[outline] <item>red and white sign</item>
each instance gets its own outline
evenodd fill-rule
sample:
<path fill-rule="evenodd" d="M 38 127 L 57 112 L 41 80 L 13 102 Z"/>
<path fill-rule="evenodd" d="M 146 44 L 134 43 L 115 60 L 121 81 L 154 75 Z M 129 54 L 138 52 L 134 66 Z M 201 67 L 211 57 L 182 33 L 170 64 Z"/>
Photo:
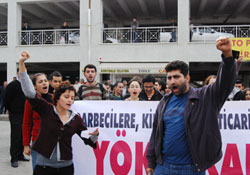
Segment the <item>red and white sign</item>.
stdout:
<path fill-rule="evenodd" d="M 145 175 L 147 166 L 146 152 L 152 129 L 154 115 L 158 102 L 112 101 L 76 101 L 72 109 L 80 114 L 88 128 L 99 128 L 100 133 L 96 151 L 90 147 L 85 145 L 79 137 L 75 135 L 72 142 L 73 150 L 73 158 L 75 170 L 75 175 L 81 175 L 85 174 L 92 175 Z M 245 100 L 240 102 L 226 102 L 222 109 L 218 119 L 219 127 L 220 125 L 223 144 L 223 157 L 217 164 L 209 169 L 206 174 L 215 175 L 237 175 L 243 174 L 250 175 L 250 139 L 249 135 L 250 123 L 250 103 Z"/>

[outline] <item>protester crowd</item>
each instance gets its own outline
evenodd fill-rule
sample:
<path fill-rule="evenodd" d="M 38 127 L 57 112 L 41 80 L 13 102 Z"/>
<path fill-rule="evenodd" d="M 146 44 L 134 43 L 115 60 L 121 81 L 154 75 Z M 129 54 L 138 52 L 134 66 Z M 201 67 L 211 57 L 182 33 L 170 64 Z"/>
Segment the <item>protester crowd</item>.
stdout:
<path fill-rule="evenodd" d="M 144 77 L 135 76 L 127 82 L 127 80 L 112 82 L 108 80 L 104 82 L 96 82 L 97 71 L 96 66 L 92 64 L 86 65 L 82 70 L 85 80 L 75 81 L 75 84 L 71 84 L 68 80 L 63 81 L 63 75 L 57 71 L 52 72 L 48 77 L 43 73 L 38 73 L 29 78 L 25 65 L 25 61 L 30 58 L 30 54 L 24 51 L 21 54 L 19 61 L 19 68 L 17 78 L 8 84 L 6 82 L 0 89 L 0 107 L 1 113 L 6 111 L 8 112 L 11 126 L 11 142 L 10 146 L 11 164 L 12 167 L 18 167 L 18 161 L 29 161 L 23 154 L 31 155 L 34 174 L 41 174 L 58 171 L 62 174 L 72 174 L 73 170 L 71 139 L 72 135 L 76 133 L 81 137 L 81 132 L 87 129 L 81 120 L 79 115 L 69 109 L 75 100 L 113 100 L 136 101 L 159 101 L 163 108 L 166 102 L 170 99 L 168 104 L 166 110 L 176 105 L 181 105 L 182 112 L 184 112 L 185 105 L 188 100 L 187 92 L 195 93 L 196 88 L 192 87 L 189 82 L 188 66 L 183 62 L 173 62 L 166 67 L 167 75 L 167 83 L 149 74 Z M 228 41 L 221 40 L 217 43 L 217 47 L 224 54 L 223 61 L 221 71 L 223 73 L 216 75 L 211 75 L 204 80 L 204 84 L 196 98 L 207 97 L 209 107 L 215 107 L 214 116 L 216 116 L 223 104 L 225 100 L 250 100 L 250 88 L 244 86 L 241 80 L 233 81 L 229 80 L 225 72 L 226 66 L 233 68 L 234 62 L 230 53 Z M 152 172 L 155 167 L 159 173 L 164 170 L 157 164 L 162 161 L 165 163 L 165 156 L 159 161 L 152 157 L 157 156 L 148 152 L 147 157 L 149 161 L 149 167 L 148 172 Z M 95 148 L 99 133 L 96 129 L 89 138 L 82 138 L 85 144 Z M 154 127 L 150 141 L 149 149 L 158 153 L 159 145 L 155 145 L 154 140 L 155 129 Z M 185 146 L 187 157 L 184 157 L 185 162 L 191 163 L 192 161 L 188 146 Z M 161 139 L 166 143 L 171 145 L 172 138 L 165 139 L 170 136 L 168 134 Z M 201 170 L 205 169 L 211 164 L 201 162 Z M 181 144 L 187 145 L 187 140 L 180 140 Z M 183 76 L 184 77 L 182 85 L 178 80 Z M 231 72 L 233 78 L 237 78 L 236 73 Z M 218 98 L 218 103 L 214 104 L 215 96 Z M 230 88 L 226 90 L 222 89 L 229 84 Z M 203 104 L 197 104 L 204 111 Z M 156 109 L 159 110 L 158 116 L 164 110 Z M 166 151 L 167 147 L 163 147 L 162 151 Z M 172 157 L 174 162 L 177 157 Z M 51 131 L 56 134 L 50 135 Z M 167 122 L 166 126 L 171 127 Z M 219 156 L 216 155 L 216 162 Z M 179 99 L 182 94 L 185 95 Z M 219 91 L 220 95 L 216 95 Z M 162 107 L 159 104 L 158 108 Z M 163 124 L 158 127 L 163 127 Z M 65 127 L 68 125 L 72 127 Z M 226 78 L 226 80 L 221 79 Z"/>
<path fill-rule="evenodd" d="M 101 88 L 99 87 L 102 92 L 108 94 L 105 100 L 128 100 L 126 99 L 134 93 L 129 92 L 134 88 L 134 86 L 130 87 L 131 82 L 135 79 L 138 83 L 137 87 L 140 89 L 136 94 L 138 95 L 140 101 L 145 101 L 149 100 L 158 101 L 166 94 L 170 93 L 171 91 L 167 84 L 162 79 L 158 78 L 154 78 L 153 75 L 149 75 L 143 78 L 138 76 L 132 77 L 127 85 L 127 80 L 119 81 L 113 83 L 109 80 L 104 81 L 98 84 L 103 87 Z M 250 88 L 243 83 L 239 78 L 236 82 L 234 89 L 228 98 L 228 101 L 250 100 Z M 53 93 L 54 88 L 52 87 L 59 86 L 63 81 L 63 76 L 59 71 L 55 71 L 49 75 L 49 93 Z M 82 88 L 87 86 L 89 80 L 85 76 L 86 80 L 85 82 L 83 78 L 81 81 L 76 80 L 74 84 L 72 84 L 76 90 L 77 94 L 75 100 L 81 100 L 79 93 L 82 93 Z M 3 102 L 5 94 L 5 90 L 7 86 L 7 81 L 5 81 L 1 87 L 0 85 L 0 114 L 5 114 L 6 112 Z M 216 75 L 209 75 L 204 81 L 203 86 L 208 85 L 215 82 L 216 78 Z M 152 94 L 154 94 L 158 97 L 156 98 L 151 99 Z M 146 86 L 148 82 L 151 86 Z M 145 97 L 145 90 L 147 94 Z M 81 87 L 81 91 L 79 92 L 80 87 Z M 145 81 L 149 81 L 146 83 L 145 85 Z M 144 79 L 144 84 L 143 82 Z"/>

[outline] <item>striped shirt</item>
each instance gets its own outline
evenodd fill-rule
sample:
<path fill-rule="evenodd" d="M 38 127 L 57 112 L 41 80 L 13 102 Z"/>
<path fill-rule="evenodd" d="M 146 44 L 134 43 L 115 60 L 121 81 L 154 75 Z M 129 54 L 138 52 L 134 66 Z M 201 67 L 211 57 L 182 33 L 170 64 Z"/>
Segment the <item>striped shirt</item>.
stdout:
<path fill-rule="evenodd" d="M 102 84 L 98 83 L 97 83 L 93 86 L 89 86 L 85 84 L 81 86 L 80 87 L 78 93 L 80 101 L 81 100 L 108 100 L 109 98 L 108 92 L 106 88 Z"/>

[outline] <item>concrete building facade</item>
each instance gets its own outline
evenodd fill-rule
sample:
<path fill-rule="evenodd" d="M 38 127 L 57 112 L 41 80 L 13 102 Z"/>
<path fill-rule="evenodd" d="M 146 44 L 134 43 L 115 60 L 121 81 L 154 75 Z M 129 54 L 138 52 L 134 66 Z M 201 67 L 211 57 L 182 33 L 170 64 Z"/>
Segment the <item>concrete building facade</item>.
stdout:
<path fill-rule="evenodd" d="M 104 13 L 113 14 L 108 9 L 107 1 L 99 0 L 80 0 L 76 1 L 54 0 L 0 0 L 1 8 L 7 9 L 7 14 L 3 14 L 6 18 L 7 45 L 0 45 L 0 53 L 1 81 L 6 80 L 11 81 L 16 75 L 16 69 L 19 55 L 23 49 L 30 52 L 32 58 L 28 62 L 31 72 L 42 71 L 43 68 L 49 72 L 53 69 L 66 70 L 71 76 L 83 78 L 81 71 L 84 66 L 89 63 L 97 65 L 98 71 L 98 79 L 102 80 L 111 79 L 113 82 L 137 75 L 153 74 L 157 77 L 165 77 L 164 68 L 168 62 L 179 59 L 188 62 L 193 69 L 198 71 L 193 72 L 196 80 L 200 81 L 207 75 L 215 72 L 216 69 L 211 69 L 221 61 L 220 52 L 216 50 L 215 42 L 190 42 L 190 18 L 191 10 L 190 6 L 193 1 L 187 0 L 177 0 L 177 9 L 176 14 L 178 30 L 177 31 L 178 38 L 177 42 L 150 42 L 128 43 L 103 43 L 103 29 Z M 79 27 L 79 43 L 73 44 L 44 44 L 24 45 L 20 43 L 20 34 L 25 18 L 25 14 L 36 15 L 34 11 L 35 5 L 44 10 L 44 14 L 49 13 L 55 16 L 62 14 L 61 22 L 66 19 L 62 17 L 76 13 L 76 20 L 71 22 L 76 28 Z M 77 12 L 71 11 L 64 3 L 72 3 L 72 7 L 78 8 Z M 249 72 L 245 71 L 242 78 L 247 82 L 249 78 Z M 39 28 L 39 21 L 35 22 L 31 24 L 37 28 Z M 49 67 L 49 63 L 58 64 L 58 67 Z M 54 27 L 59 29 L 60 23 L 53 23 Z M 203 64 L 199 63 L 207 63 L 208 69 L 204 70 Z M 65 12 L 61 13 L 57 9 L 52 10 L 55 4 L 57 8 Z M 144 6 L 141 4 L 146 14 L 148 7 Z M 49 25 L 45 22 L 40 25 L 40 27 Z M 41 15 L 37 7 L 37 18 Z M 248 69 L 248 65 L 244 65 L 244 69 Z M 44 19 L 50 20 L 46 15 Z M 39 64 L 46 66 L 42 68 Z M 3 31 L 5 27 L 0 27 Z M 111 26 L 115 23 L 110 22 Z M 31 9 L 29 13 L 29 4 Z M 204 76 L 200 76 L 203 72 Z M 132 18 L 133 12 L 130 16 Z"/>

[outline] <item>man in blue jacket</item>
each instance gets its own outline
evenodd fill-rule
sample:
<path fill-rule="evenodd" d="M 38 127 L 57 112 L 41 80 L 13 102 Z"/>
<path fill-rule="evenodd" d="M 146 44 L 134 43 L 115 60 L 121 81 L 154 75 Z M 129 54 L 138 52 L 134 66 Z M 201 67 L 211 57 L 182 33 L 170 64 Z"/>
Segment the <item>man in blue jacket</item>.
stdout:
<path fill-rule="evenodd" d="M 222 150 L 221 152 L 222 143 L 217 117 L 223 105 L 234 86 L 237 77 L 236 64 L 232 54 L 232 50 L 231 43 L 229 38 L 221 38 L 216 41 L 216 46 L 218 50 L 222 51 L 222 61 L 218 70 L 216 82 L 210 85 L 197 89 L 192 88 L 189 84 L 190 79 L 188 66 L 185 62 L 179 61 L 173 61 L 166 66 L 167 78 L 168 84 L 172 91 L 169 95 L 164 96 L 157 107 L 151 136 L 147 153 L 148 165 L 147 172 L 154 173 L 154 175 L 169 175 L 176 174 L 180 175 L 189 174 L 195 175 L 196 174 L 205 175 L 205 170 L 207 169 L 220 160 L 222 156 Z"/>

